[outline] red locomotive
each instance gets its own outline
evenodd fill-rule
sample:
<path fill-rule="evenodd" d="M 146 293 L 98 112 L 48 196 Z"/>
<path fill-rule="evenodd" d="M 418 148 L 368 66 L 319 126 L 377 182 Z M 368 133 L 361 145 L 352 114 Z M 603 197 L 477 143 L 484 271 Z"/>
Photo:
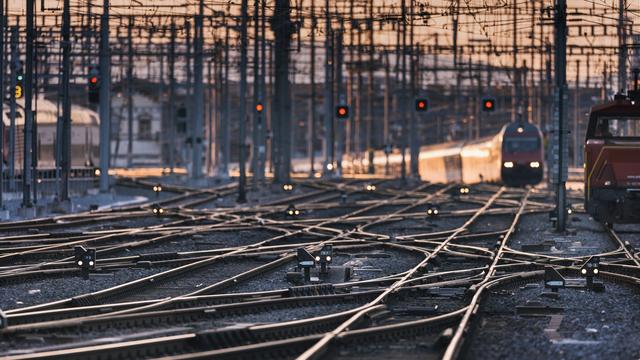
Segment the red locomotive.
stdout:
<path fill-rule="evenodd" d="M 640 101 L 630 99 L 623 95 L 616 95 L 613 101 L 593 107 L 591 111 L 585 142 L 585 207 L 589 214 L 597 220 L 610 224 L 617 223 L 631 223 L 640 222 Z"/>

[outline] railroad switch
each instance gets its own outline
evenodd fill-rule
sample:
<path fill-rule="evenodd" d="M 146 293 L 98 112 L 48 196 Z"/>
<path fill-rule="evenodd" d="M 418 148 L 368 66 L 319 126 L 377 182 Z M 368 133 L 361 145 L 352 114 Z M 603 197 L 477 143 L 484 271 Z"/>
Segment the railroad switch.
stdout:
<path fill-rule="evenodd" d="M 288 288 L 288 297 L 314 296 L 321 295 L 328 295 L 335 294 L 336 292 L 333 284 L 316 284 L 312 285 L 297 286 Z"/>
<path fill-rule="evenodd" d="M 89 279 L 89 274 L 90 270 L 94 270 L 96 263 L 96 249 L 86 249 L 82 246 L 75 246 L 74 249 L 74 261 L 77 266 L 81 269 L 82 275 L 84 279 Z"/>

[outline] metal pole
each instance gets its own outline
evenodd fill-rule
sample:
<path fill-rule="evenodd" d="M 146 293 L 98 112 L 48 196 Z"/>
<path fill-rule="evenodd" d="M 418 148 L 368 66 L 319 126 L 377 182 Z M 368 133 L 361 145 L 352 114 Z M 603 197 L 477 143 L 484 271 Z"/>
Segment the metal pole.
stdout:
<path fill-rule="evenodd" d="M 241 5 L 241 18 L 240 71 L 240 82 L 239 127 L 239 182 L 237 202 L 241 203 L 246 202 L 246 193 L 245 146 L 246 108 L 247 67 L 247 45 L 248 39 L 247 31 L 248 11 L 248 0 L 242 0 Z"/>
<path fill-rule="evenodd" d="M 109 0 L 103 0 L 103 11 L 101 19 L 101 23 L 100 60 L 100 105 L 99 105 L 100 119 L 100 191 L 104 193 L 109 191 L 109 177 L 108 172 L 109 168 L 110 146 L 110 97 L 111 79 L 110 60 L 109 37 Z"/>
<path fill-rule="evenodd" d="M 627 92 L 627 63 L 626 65 L 627 58 L 626 29 L 625 22 L 626 0 L 619 0 L 619 7 L 618 30 L 619 43 L 618 70 L 618 88 L 620 92 L 625 93 Z"/>
<path fill-rule="evenodd" d="M 556 107 L 555 108 L 557 135 L 557 164 L 556 184 L 557 188 L 556 199 L 556 209 L 558 217 L 556 228 L 557 231 L 564 231 L 566 226 L 566 191 L 565 184 L 567 177 L 567 149 L 566 116 L 567 112 L 566 95 L 566 47 L 567 37 L 566 14 L 566 0 L 556 0 L 555 7 L 555 96 Z"/>
<path fill-rule="evenodd" d="M 253 116 L 252 129 L 252 146 L 251 169 L 253 176 L 253 184 L 256 185 L 261 176 L 258 175 L 259 171 L 259 159 L 260 139 L 259 141 L 260 128 L 262 124 L 261 114 L 257 111 L 257 107 L 261 100 L 260 88 L 259 57 L 260 54 L 259 49 L 260 36 L 259 27 L 260 29 L 259 19 L 260 13 L 259 0 L 254 0 L 254 10 L 253 14 L 254 30 L 253 72 L 253 103 L 254 107 L 252 111 Z"/>
<path fill-rule="evenodd" d="M 419 154 L 417 134 L 416 112 L 411 110 L 410 116 L 409 137 L 410 159 L 410 175 L 414 178 L 419 178 L 418 152 Z M 417 77 L 417 66 L 414 53 L 414 0 L 411 0 L 410 5 L 410 18 L 409 22 L 410 30 L 410 72 L 411 76 L 410 83 L 410 88 L 412 99 L 416 99 L 417 93 L 416 79 Z"/>
<path fill-rule="evenodd" d="M 224 54 L 224 77 L 223 100 L 223 112 L 221 130 L 222 142 L 221 140 L 222 149 L 221 153 L 222 157 L 221 165 L 219 169 L 219 176 L 225 179 L 229 176 L 230 146 L 230 93 L 229 95 L 230 88 L 229 84 L 230 80 L 229 73 L 229 40 L 230 36 L 229 31 L 229 27 L 226 22 L 226 16 L 225 18 L 225 31 Z"/>
<path fill-rule="evenodd" d="M 175 89 L 176 85 L 175 76 L 175 49 L 176 27 L 174 22 L 172 21 L 170 25 L 170 38 L 168 62 L 169 80 L 169 102 L 168 131 L 170 134 L 174 134 L 176 129 L 176 110 L 174 105 Z M 176 136 L 170 136 L 169 160 L 170 174 L 174 174 L 175 164 Z"/>
<path fill-rule="evenodd" d="M 333 136 L 333 121 L 334 117 L 333 110 L 333 86 L 332 81 L 333 77 L 332 72 L 333 67 L 332 30 L 331 23 L 330 2 L 329 0 L 325 0 L 326 21 L 325 40 L 325 72 L 324 95 L 324 110 L 325 114 L 324 133 L 324 154 L 325 158 L 323 172 L 324 176 L 329 176 L 331 172 L 330 168 L 332 160 Z"/>
<path fill-rule="evenodd" d="M 576 60 L 576 77 L 575 81 L 574 104 L 574 110 L 573 133 L 573 166 L 578 168 L 580 157 L 580 143 L 579 124 L 581 116 L 580 115 L 580 60 Z"/>
<path fill-rule="evenodd" d="M 401 100 L 400 104 L 401 110 L 402 127 L 401 138 L 401 179 L 406 181 L 406 149 L 407 141 L 406 137 L 407 133 L 407 98 L 406 94 L 407 90 L 406 85 L 407 85 L 406 72 L 406 1 L 402 0 L 401 7 L 402 48 L 401 53 L 402 68 L 401 70 L 402 79 Z"/>
<path fill-rule="evenodd" d="M 368 107 L 366 123 L 366 146 L 368 152 L 373 152 L 373 132 L 374 110 L 374 103 L 375 99 L 374 90 L 374 84 L 375 80 L 374 75 L 375 56 L 374 33 L 374 1 L 370 0 L 368 4 L 369 8 L 369 18 L 367 22 L 369 39 L 369 52 L 368 75 L 368 86 L 367 91 Z M 367 171 L 369 174 L 373 174 L 375 170 L 373 161 L 369 161 Z"/>
<path fill-rule="evenodd" d="M 9 93 L 10 97 L 10 116 L 9 141 L 9 191 L 15 191 L 15 169 L 16 147 L 16 116 L 17 112 L 16 107 L 17 107 L 15 94 L 16 80 L 16 70 L 20 63 L 18 45 L 18 27 L 12 27 L 10 40 L 11 54 L 11 68 L 10 89 Z"/>
<path fill-rule="evenodd" d="M 389 155 L 391 148 L 390 140 L 389 135 L 389 126 L 391 95 L 390 66 L 389 56 L 388 52 L 385 52 L 385 81 L 384 104 L 383 131 L 383 135 L 385 151 L 385 170 L 384 174 L 389 176 Z"/>
<path fill-rule="evenodd" d="M 511 72 L 512 80 L 512 112 L 511 121 L 514 122 L 518 119 L 519 107 L 520 105 L 519 100 L 519 83 L 520 79 L 519 76 L 520 74 L 518 68 L 517 48 L 518 44 L 517 39 L 517 11 L 518 7 L 517 1 L 514 0 L 512 6 L 513 14 L 512 23 L 513 21 L 512 27 L 513 37 L 512 41 L 513 51 L 512 49 L 513 54 L 512 73 Z"/>
<path fill-rule="evenodd" d="M 211 176 L 213 164 L 213 156 L 215 144 L 214 139 L 214 130 L 215 126 L 214 115 L 214 109 L 217 104 L 217 91 L 215 91 L 213 84 L 213 79 L 215 76 L 213 66 L 213 61 L 216 55 L 212 59 L 207 62 L 207 94 L 208 94 L 206 118 L 207 118 L 207 133 L 206 160 L 206 172 L 207 176 Z M 214 53 L 217 52 L 217 46 L 216 49 Z"/>
<path fill-rule="evenodd" d="M 308 121 L 308 144 L 307 148 L 310 164 L 309 176 L 313 177 L 315 172 L 314 165 L 315 160 L 314 145 L 316 134 L 316 101 L 315 60 L 316 54 L 315 33 L 317 22 L 315 15 L 315 0 L 311 0 L 311 26 L 310 41 L 311 45 L 310 54 L 310 80 L 311 92 L 310 107 Z"/>
<path fill-rule="evenodd" d="M 62 179 L 61 184 L 60 201 L 69 201 L 69 179 L 71 164 L 71 107 L 69 93 L 69 85 L 71 73 L 70 62 L 70 50 L 71 46 L 70 39 L 70 0 L 65 0 L 63 12 L 62 41 L 63 54 L 62 67 L 62 122 L 61 151 L 61 171 Z M 31 4 L 32 0 L 27 1 Z M 26 96 L 29 98 L 30 94 Z"/>
<path fill-rule="evenodd" d="M 344 105 L 344 96 L 342 90 L 342 80 L 343 50 L 343 35 L 344 29 L 342 21 L 340 29 L 337 33 L 335 41 L 336 45 L 335 68 L 335 84 L 337 101 L 338 101 L 340 105 Z M 336 176 L 342 176 L 342 161 L 344 150 L 344 137 L 346 120 L 335 119 L 335 125 L 337 128 L 337 140 L 335 160 L 336 164 Z"/>
<path fill-rule="evenodd" d="M 202 139 L 204 119 L 204 96 L 203 73 L 203 30 L 204 0 L 199 0 L 199 13 L 195 17 L 195 32 L 194 37 L 195 47 L 194 70 L 194 113 L 192 119 L 192 144 L 193 148 L 192 157 L 192 179 L 197 180 L 202 177 Z"/>
<path fill-rule="evenodd" d="M 133 85 L 133 42 L 132 38 L 133 16 L 129 16 L 129 20 L 127 30 L 128 47 L 127 74 L 127 115 L 128 113 L 127 134 L 128 138 L 127 143 L 127 167 L 131 168 L 133 164 Z"/>
<path fill-rule="evenodd" d="M 23 149 L 23 172 L 22 176 L 23 192 L 22 207 L 28 208 L 33 206 L 31 199 L 32 165 L 32 155 L 33 127 L 34 115 L 32 110 L 33 90 L 33 80 L 34 40 L 35 31 L 34 30 L 34 0 L 27 0 L 26 18 L 26 35 L 25 84 L 24 94 L 25 98 L 25 115 Z M 66 10 L 68 13 L 68 0 L 65 0 Z"/>
<path fill-rule="evenodd" d="M 269 104 L 268 93 L 266 86 L 266 77 L 267 73 L 266 58 L 266 24 L 267 20 L 266 13 L 266 0 L 262 0 L 261 7 L 261 18 L 260 57 L 261 62 L 260 93 L 266 111 L 267 104 Z M 268 121 L 267 120 L 269 113 L 265 111 L 264 116 L 261 118 L 262 122 L 259 134 L 259 153 L 258 172 L 263 180 L 265 175 L 266 167 L 267 150 L 266 137 Z"/>
<path fill-rule="evenodd" d="M 4 50 L 5 43 L 4 38 L 5 34 L 4 27 L 5 29 L 4 2 L 0 0 L 0 99 L 4 99 L 4 71 L 5 73 L 4 60 L 5 55 Z M 3 199 L 4 185 L 4 143 L 5 133 L 4 114 L 0 119 L 0 210 L 4 209 Z M 4 113 L 4 103 L 0 107 Z M 10 91 L 14 91 L 13 87 Z"/>

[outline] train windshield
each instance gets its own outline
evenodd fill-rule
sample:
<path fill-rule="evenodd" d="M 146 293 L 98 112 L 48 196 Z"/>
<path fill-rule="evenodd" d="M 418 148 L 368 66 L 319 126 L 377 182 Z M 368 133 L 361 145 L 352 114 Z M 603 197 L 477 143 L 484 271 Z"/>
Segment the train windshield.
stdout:
<path fill-rule="evenodd" d="M 540 139 L 537 137 L 519 137 L 517 138 L 508 138 L 504 139 L 503 146 L 505 152 L 509 153 L 528 152 L 537 151 L 540 147 Z"/>
<path fill-rule="evenodd" d="M 640 137 L 640 117 L 633 117 L 617 116 L 615 117 L 600 117 L 597 122 L 595 132 L 595 137 L 602 138 L 610 138 L 614 139 Z"/>

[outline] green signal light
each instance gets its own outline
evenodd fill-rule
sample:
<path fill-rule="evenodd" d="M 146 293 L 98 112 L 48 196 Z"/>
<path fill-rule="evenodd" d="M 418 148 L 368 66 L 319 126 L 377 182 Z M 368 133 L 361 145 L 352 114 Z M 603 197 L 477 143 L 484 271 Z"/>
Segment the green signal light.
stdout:
<path fill-rule="evenodd" d="M 22 75 L 18 75 L 17 78 L 18 81 L 22 81 L 24 76 Z"/>

